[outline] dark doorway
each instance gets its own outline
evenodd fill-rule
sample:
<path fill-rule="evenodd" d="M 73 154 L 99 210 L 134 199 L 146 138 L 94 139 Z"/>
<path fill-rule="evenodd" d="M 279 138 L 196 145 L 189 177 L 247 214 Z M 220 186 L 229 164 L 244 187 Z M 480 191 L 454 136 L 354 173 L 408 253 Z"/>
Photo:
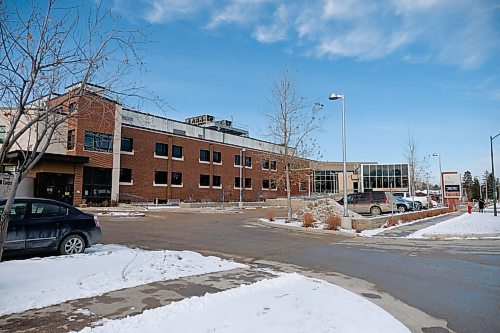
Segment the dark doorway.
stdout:
<path fill-rule="evenodd" d="M 73 203 L 74 179 L 74 174 L 56 173 L 44 172 L 40 172 L 36 174 L 34 194 L 35 197 L 46 198 L 55 200 L 66 203 L 72 205 Z"/>
<path fill-rule="evenodd" d="M 111 181 L 112 177 L 111 173 L 112 169 L 108 168 L 103 168 L 85 167 L 84 165 L 83 172 L 83 199 L 85 199 L 87 203 L 100 203 L 104 201 L 111 201 Z"/>

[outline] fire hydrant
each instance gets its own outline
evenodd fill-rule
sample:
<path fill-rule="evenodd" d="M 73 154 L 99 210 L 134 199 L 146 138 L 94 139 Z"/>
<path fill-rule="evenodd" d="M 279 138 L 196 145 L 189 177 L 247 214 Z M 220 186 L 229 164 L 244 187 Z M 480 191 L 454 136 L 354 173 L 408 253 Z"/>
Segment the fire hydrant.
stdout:
<path fill-rule="evenodd" d="M 472 212 L 472 207 L 471 203 L 468 203 L 467 207 L 468 213 L 469 214 L 473 213 Z"/>

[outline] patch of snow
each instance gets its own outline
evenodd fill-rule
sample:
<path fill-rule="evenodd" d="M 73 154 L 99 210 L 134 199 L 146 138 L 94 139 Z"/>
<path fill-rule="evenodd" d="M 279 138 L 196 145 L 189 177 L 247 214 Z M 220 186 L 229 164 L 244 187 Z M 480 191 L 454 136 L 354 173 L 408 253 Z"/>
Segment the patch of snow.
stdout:
<path fill-rule="evenodd" d="M 475 235 L 479 236 L 500 234 L 500 218 L 486 213 L 477 213 L 475 212 L 471 214 L 465 214 L 434 225 L 417 231 L 406 237 L 409 238 L 432 238 L 440 235 L 444 235 L 447 237 L 457 237 L 461 238 Z"/>
<path fill-rule="evenodd" d="M 100 295 L 106 292 L 145 284 L 157 281 L 169 280 L 188 276 L 233 269 L 247 266 L 211 256 L 207 258 L 198 253 L 187 251 L 148 251 L 116 245 L 95 245 L 82 254 L 6 261 L 0 262 L 0 284 L 2 295 L 0 305 L 0 315 L 25 311 L 29 309 L 38 308 L 60 303 L 69 300 Z"/>
<path fill-rule="evenodd" d="M 405 326 L 391 315 L 373 303 L 347 290 L 321 280 L 313 279 L 292 273 L 225 291 L 200 297 L 193 297 L 161 307 L 145 311 L 141 314 L 123 319 L 104 321 L 102 326 L 82 329 L 81 333 L 117 332 L 124 333 L 138 332 L 161 333 L 168 331 L 175 332 L 237 332 L 242 333 L 271 332 L 354 332 L 375 333 L 379 332 L 404 333 L 410 332 Z"/>

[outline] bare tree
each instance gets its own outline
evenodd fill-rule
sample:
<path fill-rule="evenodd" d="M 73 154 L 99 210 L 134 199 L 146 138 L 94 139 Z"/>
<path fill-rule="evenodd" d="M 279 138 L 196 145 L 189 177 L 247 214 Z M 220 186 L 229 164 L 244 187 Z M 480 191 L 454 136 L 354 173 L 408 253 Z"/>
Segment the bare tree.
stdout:
<path fill-rule="evenodd" d="M 292 221 L 291 188 L 291 184 L 292 174 L 297 173 L 298 175 L 302 174 L 301 169 L 307 165 L 306 157 L 309 156 L 314 149 L 315 142 L 311 135 L 321 127 L 324 117 L 321 111 L 323 106 L 321 103 L 308 104 L 305 98 L 298 95 L 296 82 L 288 71 L 283 71 L 275 80 L 272 84 L 270 97 L 268 100 L 270 109 L 266 114 L 269 124 L 270 131 L 275 143 L 282 146 L 283 149 L 278 156 L 280 160 L 280 164 L 284 166 L 284 173 L 282 176 L 287 194 L 287 221 Z"/>
<path fill-rule="evenodd" d="M 406 158 L 408 162 L 409 166 L 410 185 L 411 187 L 410 191 L 412 195 L 415 195 L 418 183 L 422 183 L 426 182 L 426 175 L 428 172 L 429 166 L 429 162 L 427 156 L 421 157 L 418 154 L 417 145 L 411 133 L 409 133 L 408 138 L 406 154 Z"/>
<path fill-rule="evenodd" d="M 34 0 L 28 13 L 6 5 L 7 1 L 0 1 L 0 102 L 4 136 L 3 143 L 0 147 L 0 165 L 4 165 L 14 150 L 21 155 L 12 177 L 5 205 L 1 214 L 0 260 L 6 238 L 11 208 L 20 182 L 39 161 L 50 146 L 66 139 L 65 127 L 69 119 L 76 116 L 84 109 L 96 108 L 91 104 L 104 99 L 96 97 L 96 86 L 100 93 L 112 93 L 116 96 L 135 96 L 140 89 L 135 82 L 124 83 L 123 77 L 142 64 L 136 47 L 145 41 L 145 36 L 138 31 L 121 30 L 116 27 L 110 11 L 102 8 L 100 4 L 90 7 L 69 7 L 65 1 L 48 0 L 43 5 Z M 67 86 L 75 83 L 80 83 L 70 92 L 63 95 L 57 94 Z M 76 100 L 80 101 L 79 110 L 71 110 L 71 106 Z M 89 81 L 97 85 L 88 85 Z"/>

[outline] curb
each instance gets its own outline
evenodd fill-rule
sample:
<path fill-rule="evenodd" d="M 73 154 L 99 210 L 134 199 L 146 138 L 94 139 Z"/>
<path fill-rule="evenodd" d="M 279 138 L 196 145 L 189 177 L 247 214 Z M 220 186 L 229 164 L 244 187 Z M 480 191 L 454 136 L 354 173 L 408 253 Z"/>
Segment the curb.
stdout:
<path fill-rule="evenodd" d="M 500 238 L 500 233 L 493 233 L 491 234 L 467 234 L 463 235 L 451 234 L 423 234 L 422 236 L 423 238 L 427 238 L 433 240 L 440 240 L 461 239 L 483 239 L 496 238 Z"/>
<path fill-rule="evenodd" d="M 317 234 L 328 234 L 339 235 L 347 237 L 358 237 L 358 235 L 356 234 L 352 234 L 345 232 L 334 230 L 317 229 L 313 228 L 309 228 L 299 227 L 284 225 L 273 223 L 261 221 L 260 219 L 257 219 L 257 223 L 270 227 L 282 229 L 294 230 L 299 232 Z"/>

